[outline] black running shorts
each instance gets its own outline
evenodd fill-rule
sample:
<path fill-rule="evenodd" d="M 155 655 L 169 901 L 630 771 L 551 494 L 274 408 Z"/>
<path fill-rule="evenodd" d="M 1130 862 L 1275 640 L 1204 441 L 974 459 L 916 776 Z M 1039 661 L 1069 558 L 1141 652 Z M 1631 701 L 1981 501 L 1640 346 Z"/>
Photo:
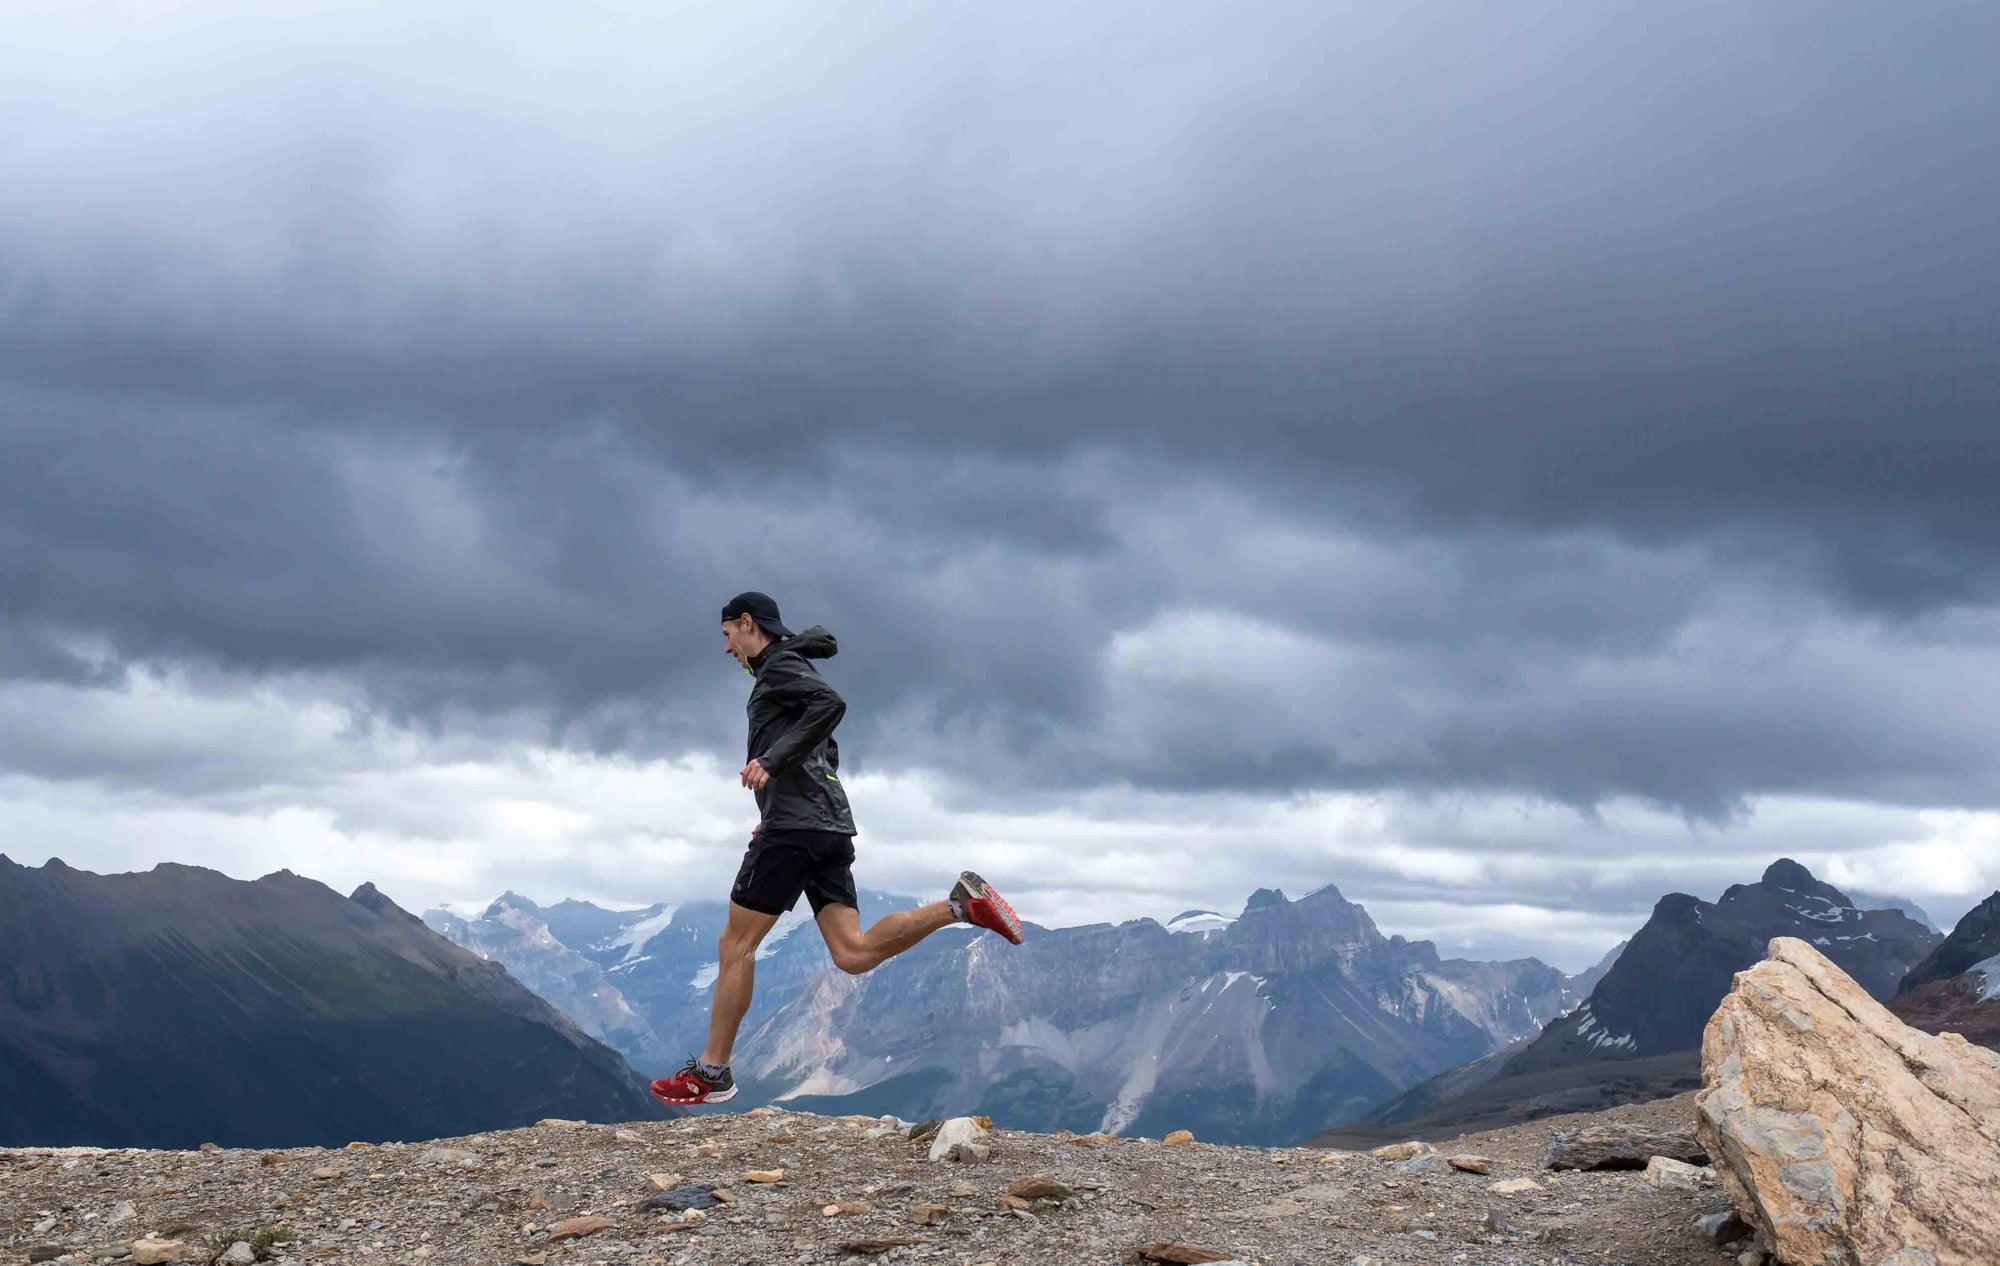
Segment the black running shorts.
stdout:
<path fill-rule="evenodd" d="M 731 891 L 731 902 L 761 913 L 777 916 L 793 908 L 803 892 L 815 916 L 827 905 L 859 906 L 851 868 L 855 855 L 851 835 L 828 831 L 780 828 L 763 830 L 753 837 Z"/>

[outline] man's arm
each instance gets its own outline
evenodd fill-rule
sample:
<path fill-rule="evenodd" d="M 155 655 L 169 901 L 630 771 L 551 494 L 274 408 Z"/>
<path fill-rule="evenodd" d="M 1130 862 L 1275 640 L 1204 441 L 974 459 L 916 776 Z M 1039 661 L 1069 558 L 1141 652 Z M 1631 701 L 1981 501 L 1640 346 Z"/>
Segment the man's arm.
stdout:
<path fill-rule="evenodd" d="M 779 658 L 764 668 L 766 691 L 775 701 L 801 707 L 800 715 L 790 730 L 755 760 L 767 772 L 775 777 L 798 766 L 810 752 L 830 736 L 844 715 L 845 703 L 835 689 L 800 660 L 788 655 Z"/>

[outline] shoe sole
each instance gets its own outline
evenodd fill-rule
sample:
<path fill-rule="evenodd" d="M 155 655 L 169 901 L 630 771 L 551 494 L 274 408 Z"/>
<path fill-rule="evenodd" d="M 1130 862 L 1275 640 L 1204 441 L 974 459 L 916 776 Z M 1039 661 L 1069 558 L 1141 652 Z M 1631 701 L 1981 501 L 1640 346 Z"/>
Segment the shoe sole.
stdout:
<path fill-rule="evenodd" d="M 974 898 L 985 901 L 999 913 L 1008 930 L 1001 934 L 1013 944 L 1020 944 L 1023 936 L 1022 925 L 1012 906 L 974 872 L 967 871 L 961 873 L 952 895 L 961 899 Z"/>

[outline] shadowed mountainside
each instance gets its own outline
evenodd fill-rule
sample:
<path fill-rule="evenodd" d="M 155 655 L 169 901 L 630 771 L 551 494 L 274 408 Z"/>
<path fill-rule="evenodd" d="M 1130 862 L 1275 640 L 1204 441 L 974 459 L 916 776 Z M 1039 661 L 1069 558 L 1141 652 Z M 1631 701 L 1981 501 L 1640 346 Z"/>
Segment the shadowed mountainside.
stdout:
<path fill-rule="evenodd" d="M 621 1060 L 494 964 L 458 948 L 364 883 L 350 898 L 284 870 L 248 883 L 202 868 L 166 863 L 145 872 L 101 876 L 54 861 L 31 870 L 0 855 L 0 1069 L 10 1090 L 0 1097 L 0 1141 L 179 1147 L 206 1142 L 266 1146 L 420 1137 L 523 1124 L 543 1117 L 656 1118 L 668 1115 Z"/>
<path fill-rule="evenodd" d="M 1905 976 L 1890 1009 L 1907 1023 L 1928 1032 L 1955 1031 L 1982 1045 L 2000 1050 L 2000 891 L 1966 914 L 1937 948 Z"/>

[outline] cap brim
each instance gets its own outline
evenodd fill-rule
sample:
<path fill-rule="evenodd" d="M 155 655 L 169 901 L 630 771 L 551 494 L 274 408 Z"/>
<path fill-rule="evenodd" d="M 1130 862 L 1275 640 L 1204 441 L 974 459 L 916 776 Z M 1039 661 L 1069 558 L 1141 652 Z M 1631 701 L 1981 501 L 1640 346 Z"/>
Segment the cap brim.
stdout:
<path fill-rule="evenodd" d="M 782 641 L 792 638 L 796 634 L 780 622 L 757 619 L 756 623 L 770 636 L 776 640 Z"/>

